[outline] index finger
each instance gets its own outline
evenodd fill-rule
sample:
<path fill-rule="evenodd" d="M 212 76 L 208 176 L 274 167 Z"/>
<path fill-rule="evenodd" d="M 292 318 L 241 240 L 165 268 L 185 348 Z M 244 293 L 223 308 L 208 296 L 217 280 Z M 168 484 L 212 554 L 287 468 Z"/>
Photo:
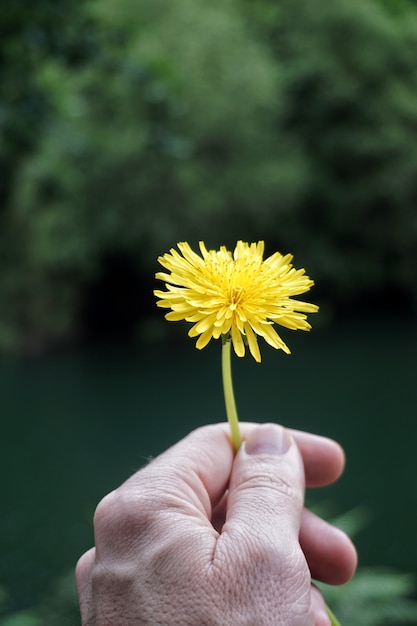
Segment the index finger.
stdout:
<path fill-rule="evenodd" d="M 331 484 L 337 480 L 343 472 L 345 464 L 345 455 L 341 446 L 335 441 L 326 437 L 320 436 L 297 430 L 290 430 L 290 431 L 296 442 L 301 454 L 304 465 L 306 480 L 306 486 L 311 487 L 316 487 L 325 486 Z"/>

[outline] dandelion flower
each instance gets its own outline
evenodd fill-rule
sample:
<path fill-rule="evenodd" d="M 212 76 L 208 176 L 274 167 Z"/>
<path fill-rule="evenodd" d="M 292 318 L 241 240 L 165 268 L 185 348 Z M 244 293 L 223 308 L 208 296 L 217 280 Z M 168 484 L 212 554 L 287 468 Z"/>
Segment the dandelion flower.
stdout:
<path fill-rule="evenodd" d="M 203 242 L 199 244 L 201 256 L 194 252 L 187 242 L 178 243 L 179 252 L 174 249 L 158 258 L 159 263 L 171 273 L 158 272 L 155 277 L 165 282 L 167 291 L 155 290 L 154 294 L 158 297 L 158 306 L 172 310 L 165 316 L 167 320 L 176 321 L 185 320 L 193 324 L 188 333 L 190 337 L 197 337 L 196 348 L 201 349 L 207 345 L 211 339 L 231 338 L 235 353 L 240 357 L 244 356 L 246 343 L 255 360 L 260 363 L 261 357 L 258 342 L 258 335 L 270 345 L 287 353 L 291 352 L 274 327 L 274 323 L 293 330 L 311 330 L 305 313 L 317 312 L 318 306 L 293 298 L 308 291 L 314 283 L 305 273 L 304 269 L 293 269 L 291 254 L 283 255 L 277 252 L 264 259 L 264 241 L 249 244 L 238 240 L 233 254 L 223 246 L 218 250 L 207 250 Z"/>

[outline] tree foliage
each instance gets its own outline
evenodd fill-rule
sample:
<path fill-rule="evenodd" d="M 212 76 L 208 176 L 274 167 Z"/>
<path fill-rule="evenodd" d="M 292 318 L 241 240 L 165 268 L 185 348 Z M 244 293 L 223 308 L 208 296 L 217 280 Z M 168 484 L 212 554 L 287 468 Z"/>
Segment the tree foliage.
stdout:
<path fill-rule="evenodd" d="M 402 292 L 409 301 L 417 300 L 417 267 L 413 258 L 417 235 L 417 74 L 414 67 L 417 49 L 417 14 L 405 0 L 396 12 L 389 1 L 338 0 L 329 4 L 322 0 L 201 1 L 134 0 L 97 0 L 83 4 L 40 1 L 27 12 L 9 10 L 3 24 L 2 54 L 8 68 L 2 71 L 2 124 L 4 140 L 0 152 L 3 174 L 0 244 L 3 271 L 0 277 L 0 345 L 14 347 L 63 337 L 79 330 L 81 304 L 109 258 L 122 254 L 142 275 L 153 273 L 155 257 L 180 240 L 204 239 L 210 245 L 233 244 L 236 239 L 266 239 L 268 247 L 295 252 L 332 304 L 354 302 L 370 293 Z"/>

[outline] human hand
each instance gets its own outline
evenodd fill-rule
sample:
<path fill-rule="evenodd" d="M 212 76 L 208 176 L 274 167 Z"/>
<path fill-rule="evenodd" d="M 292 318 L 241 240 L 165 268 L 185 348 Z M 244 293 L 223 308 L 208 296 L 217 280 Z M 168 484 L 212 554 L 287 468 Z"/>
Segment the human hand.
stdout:
<path fill-rule="evenodd" d="M 356 552 L 346 535 L 303 508 L 305 479 L 307 486 L 324 486 L 335 481 L 343 470 L 344 458 L 341 448 L 329 439 L 283 428 L 273 424 L 260 425 L 240 423 L 244 446 L 234 455 L 225 424 L 201 427 L 155 459 L 100 502 L 95 515 L 95 547 L 82 556 L 77 565 L 76 576 L 83 626 L 185 625 L 192 626 L 331 626 L 322 596 L 311 583 L 311 577 L 334 585 L 348 581 L 356 566 Z"/>

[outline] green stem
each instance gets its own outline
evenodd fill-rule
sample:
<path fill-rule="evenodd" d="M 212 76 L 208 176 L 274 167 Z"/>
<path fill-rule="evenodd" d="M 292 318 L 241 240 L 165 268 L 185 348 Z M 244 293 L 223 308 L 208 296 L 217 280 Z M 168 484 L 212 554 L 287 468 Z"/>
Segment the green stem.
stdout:
<path fill-rule="evenodd" d="M 238 418 L 234 395 L 231 368 L 231 339 L 227 336 L 222 336 L 222 372 L 223 386 L 226 410 L 227 417 L 230 427 L 233 446 L 236 452 L 240 447 L 242 442 L 239 429 Z"/>
<path fill-rule="evenodd" d="M 332 626 L 341 626 L 339 622 L 334 615 L 328 606 L 326 606 L 326 608 L 329 618 L 330 616 Z"/>

